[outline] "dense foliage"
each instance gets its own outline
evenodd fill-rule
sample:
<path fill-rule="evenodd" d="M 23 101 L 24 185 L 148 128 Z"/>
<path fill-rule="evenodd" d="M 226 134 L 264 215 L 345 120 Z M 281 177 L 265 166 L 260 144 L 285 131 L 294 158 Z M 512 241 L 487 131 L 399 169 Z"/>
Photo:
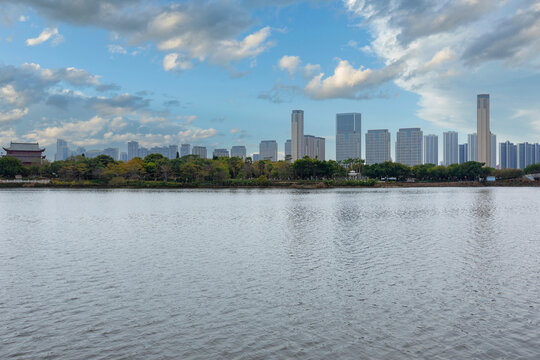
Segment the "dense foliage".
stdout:
<path fill-rule="evenodd" d="M 399 163 L 389 162 L 365 166 L 362 159 L 350 159 L 339 163 L 332 160 L 327 161 L 305 158 L 294 162 L 280 161 L 276 162 L 266 161 L 252 162 L 250 158 L 245 161 L 239 158 L 226 158 L 204 159 L 191 155 L 175 159 L 169 159 L 159 154 L 152 154 L 143 159 L 136 158 L 126 162 L 116 161 L 108 156 L 102 155 L 91 159 L 80 156 L 63 161 L 47 162 L 26 167 L 17 159 L 6 157 L 0 158 L 0 176 L 11 179 L 16 175 L 30 176 L 71 181 L 92 181 L 100 183 L 121 186 L 127 182 L 156 181 L 189 184 L 216 184 L 230 186 L 263 186 L 280 181 L 324 181 L 320 184 L 351 184 L 348 178 L 349 172 L 358 173 L 371 179 L 404 181 L 411 178 L 421 181 L 476 181 L 492 174 L 501 180 L 520 178 L 524 173 L 520 170 L 512 169 L 496 170 L 484 167 L 482 163 L 472 162 L 451 165 L 447 167 L 427 164 L 410 167 Z"/>
<path fill-rule="evenodd" d="M 535 164 L 528 166 L 524 169 L 524 173 L 527 174 L 535 174 L 540 173 L 540 163 L 536 163 L 538 164 Z"/>

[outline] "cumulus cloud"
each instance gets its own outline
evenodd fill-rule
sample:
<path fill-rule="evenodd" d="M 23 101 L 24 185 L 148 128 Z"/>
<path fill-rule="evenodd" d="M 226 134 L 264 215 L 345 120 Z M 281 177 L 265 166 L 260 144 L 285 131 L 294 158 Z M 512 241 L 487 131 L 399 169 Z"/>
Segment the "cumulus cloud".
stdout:
<path fill-rule="evenodd" d="M 355 68 L 346 60 L 340 60 L 338 64 L 334 70 L 334 74 L 325 78 L 322 72 L 309 81 L 304 90 L 312 98 L 317 100 L 335 98 L 356 98 L 358 93 L 370 88 L 379 86 L 393 79 L 401 73 L 403 67 L 399 64 L 394 64 L 381 69 Z"/>
<path fill-rule="evenodd" d="M 163 60 L 163 67 L 165 71 L 174 71 L 179 72 L 193 68 L 193 64 L 190 60 L 183 57 L 177 53 L 172 53 L 165 56 Z"/>
<path fill-rule="evenodd" d="M 291 102 L 297 95 L 301 94 L 301 90 L 299 86 L 294 85 L 280 84 L 276 84 L 268 91 L 263 92 L 258 95 L 259 100 L 260 99 L 269 101 L 273 103 L 284 103 Z"/>
<path fill-rule="evenodd" d="M 8 122 L 21 119 L 22 118 L 28 114 L 28 108 L 23 108 L 25 109 L 13 109 L 7 112 L 0 112 L 0 122 Z"/>
<path fill-rule="evenodd" d="M 59 34 L 58 29 L 59 28 L 46 28 L 35 38 L 30 38 L 26 40 L 26 45 L 29 46 L 34 46 L 39 45 L 47 41 L 52 38 L 53 39 L 53 43 L 56 44 L 62 41 L 63 37 Z"/>
<path fill-rule="evenodd" d="M 117 44 L 109 44 L 107 46 L 109 53 L 114 54 L 127 54 L 127 50 L 122 46 Z"/>
<path fill-rule="evenodd" d="M 285 55 L 279 60 L 278 65 L 280 69 L 280 70 L 289 72 L 291 76 L 295 74 L 299 67 L 301 63 L 301 59 L 297 56 L 291 56 Z"/>
<path fill-rule="evenodd" d="M 235 0 L 209 0 L 193 1 L 170 4 L 161 4 L 157 2 L 145 2 L 138 0 L 99 0 L 87 1 L 53 0 L 46 1 L 36 0 L 20 0 L 17 4 L 30 6 L 37 12 L 52 20 L 65 22 L 80 26 L 94 26 L 109 30 L 115 34 L 115 39 L 123 39 L 133 45 L 153 43 L 159 51 L 168 52 L 169 61 L 175 53 L 182 59 L 204 61 L 208 59 L 212 64 L 223 65 L 255 57 L 270 47 L 273 43 L 269 40 L 272 30 L 268 27 L 253 29 L 255 23 L 249 10 L 253 7 L 247 1 Z M 39 37 L 28 40 L 28 45 L 36 45 L 45 41 L 54 36 L 59 36 L 57 28 L 45 29 Z M 181 63 L 173 62 L 167 63 L 169 69 L 179 70 L 189 64 L 185 61 Z M 124 53 L 118 45 L 111 45 L 108 50 L 115 53 Z"/>

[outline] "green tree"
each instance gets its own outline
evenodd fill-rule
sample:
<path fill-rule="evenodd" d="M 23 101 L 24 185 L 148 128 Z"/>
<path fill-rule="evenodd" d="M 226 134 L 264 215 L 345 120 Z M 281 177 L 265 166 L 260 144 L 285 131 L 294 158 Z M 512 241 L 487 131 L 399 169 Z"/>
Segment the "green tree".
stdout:
<path fill-rule="evenodd" d="M 19 159 L 12 157 L 5 156 L 0 158 L 0 176 L 9 178 L 13 178 L 17 175 L 26 175 L 28 171 Z"/>

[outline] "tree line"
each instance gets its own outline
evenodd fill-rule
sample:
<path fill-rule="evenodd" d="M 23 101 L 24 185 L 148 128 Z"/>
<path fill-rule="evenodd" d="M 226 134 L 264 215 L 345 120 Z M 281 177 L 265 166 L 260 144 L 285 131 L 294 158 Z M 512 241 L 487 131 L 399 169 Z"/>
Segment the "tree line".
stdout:
<path fill-rule="evenodd" d="M 501 179 L 519 178 L 525 173 L 540 173 L 540 164 L 532 165 L 523 171 L 516 169 L 495 170 L 484 166 L 478 162 L 470 162 L 445 166 L 427 164 L 412 166 L 391 162 L 369 165 L 365 165 L 362 159 L 350 159 L 340 162 L 332 160 L 323 161 L 306 157 L 293 162 L 283 161 L 274 162 L 267 160 L 252 162 L 250 157 L 245 160 L 238 158 L 224 158 L 204 159 L 191 155 L 175 159 L 169 159 L 159 154 L 150 154 L 143 159 L 137 158 L 124 162 L 115 160 L 109 156 L 101 155 L 95 158 L 87 158 L 83 156 L 73 157 L 63 161 L 37 163 L 30 166 L 24 166 L 18 159 L 7 157 L 0 158 L 0 177 L 11 178 L 20 175 L 27 177 L 36 177 L 74 181 L 88 180 L 105 182 L 119 185 L 127 181 L 170 181 L 190 184 L 201 183 L 212 183 L 221 184 L 235 180 L 284 181 L 346 179 L 351 171 L 371 179 L 403 181 L 412 178 L 418 181 L 472 181 L 491 176 Z"/>

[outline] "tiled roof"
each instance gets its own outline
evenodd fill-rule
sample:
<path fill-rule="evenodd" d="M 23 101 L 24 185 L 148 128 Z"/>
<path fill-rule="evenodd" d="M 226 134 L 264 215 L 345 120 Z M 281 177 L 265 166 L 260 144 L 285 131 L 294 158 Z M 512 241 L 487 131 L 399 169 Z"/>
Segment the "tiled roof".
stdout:
<path fill-rule="evenodd" d="M 43 150 L 39 148 L 39 144 L 37 143 L 17 143 L 11 142 L 10 147 L 5 149 L 7 150 L 16 151 L 40 151 Z"/>

